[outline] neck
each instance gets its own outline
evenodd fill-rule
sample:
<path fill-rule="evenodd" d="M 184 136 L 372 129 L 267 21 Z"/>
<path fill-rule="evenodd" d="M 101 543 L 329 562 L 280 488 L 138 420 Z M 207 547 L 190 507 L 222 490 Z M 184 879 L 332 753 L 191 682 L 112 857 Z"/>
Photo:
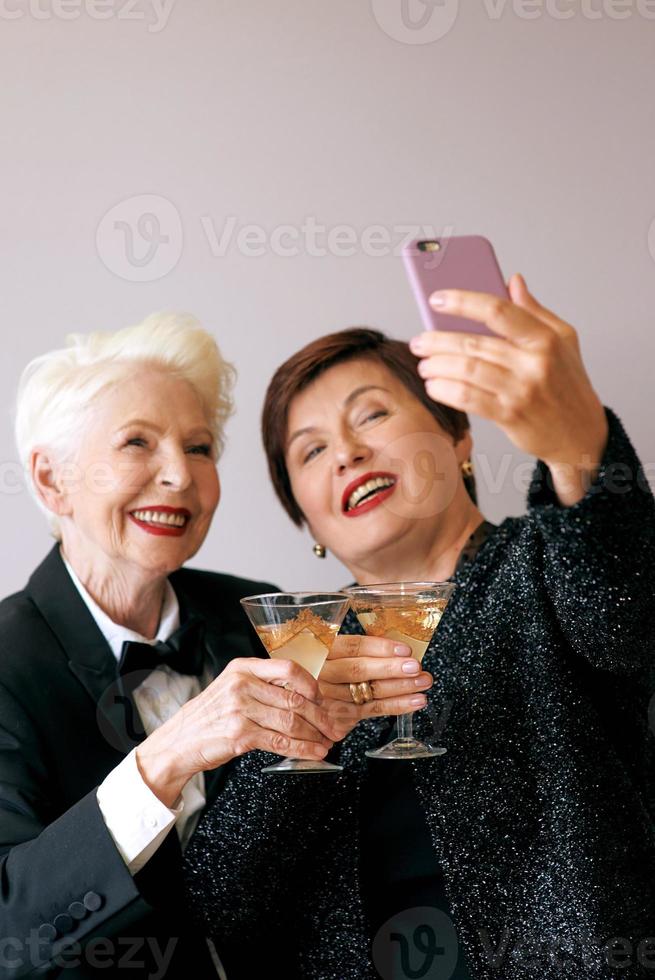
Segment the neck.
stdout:
<path fill-rule="evenodd" d="M 478 526 L 484 521 L 484 516 L 468 497 L 469 502 L 454 513 L 448 512 L 438 526 L 427 526 L 417 527 L 409 540 L 403 543 L 396 542 L 387 548 L 380 549 L 355 563 L 349 562 L 347 566 L 357 582 L 363 585 L 379 582 L 422 581 L 445 581 L 454 574 L 459 556 L 468 539 Z"/>
<path fill-rule="evenodd" d="M 64 540 L 61 546 L 62 553 L 89 594 L 106 615 L 115 623 L 134 631 L 149 639 L 153 639 L 156 635 L 159 624 L 167 576 L 151 577 L 146 578 L 142 570 L 126 563 L 109 562 L 107 558 L 98 560 L 95 556 L 91 558 Z"/>

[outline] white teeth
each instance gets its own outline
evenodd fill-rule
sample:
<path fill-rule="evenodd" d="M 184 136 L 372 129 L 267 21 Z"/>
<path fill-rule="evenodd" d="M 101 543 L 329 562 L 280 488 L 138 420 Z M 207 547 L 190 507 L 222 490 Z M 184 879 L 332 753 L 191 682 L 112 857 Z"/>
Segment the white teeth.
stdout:
<path fill-rule="evenodd" d="M 135 511 L 134 516 L 139 520 L 148 523 L 167 526 L 183 527 L 186 522 L 185 516 L 180 514 L 172 514 L 161 512 L 148 510 L 146 511 Z"/>
<path fill-rule="evenodd" d="M 395 479 L 387 477 L 378 477 L 371 479 L 365 483 L 358 486 L 353 492 L 348 499 L 346 509 L 350 510 L 356 507 L 361 500 L 374 490 L 395 485 Z"/>

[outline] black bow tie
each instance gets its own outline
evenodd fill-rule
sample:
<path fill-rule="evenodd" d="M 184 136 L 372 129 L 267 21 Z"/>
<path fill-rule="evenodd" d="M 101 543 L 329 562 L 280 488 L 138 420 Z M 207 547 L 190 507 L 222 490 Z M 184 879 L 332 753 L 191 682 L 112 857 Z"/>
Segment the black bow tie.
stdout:
<path fill-rule="evenodd" d="M 126 685 L 133 689 L 144 679 L 144 674 L 164 665 L 181 674 L 200 676 L 204 666 L 204 622 L 197 617 L 191 617 L 165 641 L 159 641 L 153 645 L 135 641 L 127 641 L 123 642 L 118 668 L 119 674 L 124 681 L 131 679 L 133 683 Z"/>

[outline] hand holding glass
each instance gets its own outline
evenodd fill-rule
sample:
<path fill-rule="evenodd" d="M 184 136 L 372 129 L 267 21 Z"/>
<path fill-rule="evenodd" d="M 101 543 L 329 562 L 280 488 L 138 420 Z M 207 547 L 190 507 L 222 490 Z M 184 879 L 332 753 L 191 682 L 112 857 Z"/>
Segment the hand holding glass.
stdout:
<path fill-rule="evenodd" d="M 409 645 L 414 658 L 420 663 L 436 629 L 454 589 L 454 584 L 445 582 L 406 582 L 352 587 L 343 590 L 351 599 L 351 607 L 367 635 L 386 637 Z M 398 715 L 398 737 L 379 749 L 366 751 L 366 755 L 373 758 L 388 759 L 415 759 L 443 755 L 447 749 L 429 745 L 414 738 L 412 731 L 413 713 Z"/>
<path fill-rule="evenodd" d="M 304 668 L 317 679 L 348 609 L 349 599 L 344 593 L 272 593 L 246 597 L 240 601 L 269 656 L 273 658 L 292 660 Z M 280 763 L 266 767 L 261 771 L 274 774 L 291 772 L 318 773 L 342 771 L 343 767 L 322 761 L 287 759 Z"/>

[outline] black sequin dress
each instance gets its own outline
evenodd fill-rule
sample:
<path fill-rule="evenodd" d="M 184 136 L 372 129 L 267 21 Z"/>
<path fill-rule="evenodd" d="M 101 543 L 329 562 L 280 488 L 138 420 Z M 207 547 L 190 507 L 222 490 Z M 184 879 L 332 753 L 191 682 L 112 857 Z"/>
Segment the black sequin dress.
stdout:
<path fill-rule="evenodd" d="M 438 909 L 406 908 L 406 924 L 372 930 L 370 852 L 361 834 L 372 825 L 366 804 L 367 760 L 363 752 L 388 740 L 388 718 L 362 721 L 331 754 L 345 766 L 338 776 L 261 776 L 262 767 L 277 757 L 255 751 L 235 761 L 220 797 L 204 815 L 185 853 L 185 874 L 191 910 L 219 951 L 230 980 L 278 976 L 290 980 L 389 980 L 397 976 L 447 980 L 461 967 L 475 980 L 606 980 L 655 976 L 655 752 L 648 711 L 654 724 L 655 503 L 637 457 L 618 418 L 608 409 L 609 437 L 599 474 L 583 499 L 573 507 L 561 507 L 548 484 L 548 468 L 537 462 L 524 518 L 508 518 L 489 535 L 472 562 L 461 563 L 454 578 L 458 586 L 422 663 L 435 677 L 427 708 L 414 717 L 417 738 L 437 738 L 448 750 L 445 756 L 407 763 L 408 807 L 419 800 L 431 849 L 430 864 L 442 877 L 444 904 Z M 393 944 L 402 955 L 401 972 L 388 972 L 388 950 Z"/>

